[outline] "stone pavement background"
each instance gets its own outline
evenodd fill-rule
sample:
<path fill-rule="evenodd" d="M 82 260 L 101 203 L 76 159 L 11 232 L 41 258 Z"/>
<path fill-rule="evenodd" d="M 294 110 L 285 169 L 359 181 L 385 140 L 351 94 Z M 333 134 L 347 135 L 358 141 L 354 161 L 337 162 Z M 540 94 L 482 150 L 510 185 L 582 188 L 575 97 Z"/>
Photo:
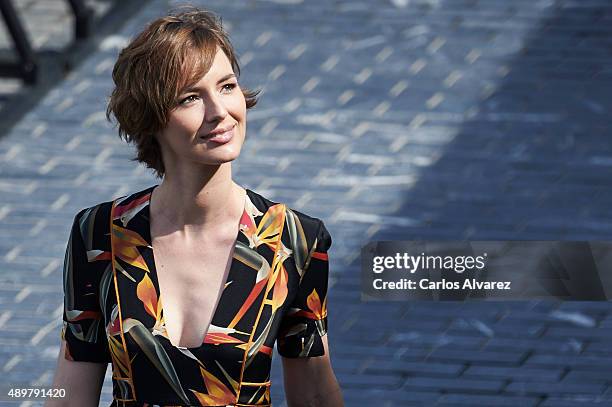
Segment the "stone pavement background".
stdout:
<path fill-rule="evenodd" d="M 34 53 L 38 67 L 37 81 L 35 85 L 24 84 L 21 78 L 1 77 L 0 82 L 0 133 L 5 133 L 28 111 L 42 99 L 48 90 L 54 86 L 95 47 L 96 38 L 112 31 L 114 26 L 122 24 L 122 20 L 128 15 L 136 2 L 141 6 L 147 0 L 85 0 L 84 4 L 93 12 L 90 28 L 91 34 L 87 39 L 75 39 L 75 19 L 68 0 L 10 0 L 21 23 Z M 4 20 L 0 18 L 0 62 L 18 61 L 18 57 Z"/>
<path fill-rule="evenodd" d="M 235 171 L 238 182 L 266 196 L 323 219 L 332 234 L 330 316 L 331 357 L 348 406 L 433 405 L 612 406 L 612 307 L 609 303 L 540 301 L 491 303 L 360 302 L 359 248 L 370 240 L 449 239 L 525 239 L 609 240 L 612 235 L 612 144 L 609 140 L 612 73 L 612 4 L 602 0 L 405 0 L 381 1 L 263 0 L 228 2 L 215 0 L 191 2 L 221 13 L 242 59 L 242 85 L 264 88 L 258 107 L 249 113 L 248 139 Z M 4 383 L 51 384 L 58 351 L 61 319 L 61 265 L 71 219 L 79 209 L 156 183 L 152 175 L 130 161 L 133 151 L 121 143 L 104 117 L 105 101 L 111 89 L 110 71 L 118 51 L 146 22 L 164 13 L 174 2 L 153 0 L 112 36 L 107 37 L 89 58 L 34 107 L 0 142 L 0 364 Z M 280 364 L 277 356 L 272 380 L 274 405 L 284 406 Z M 109 368 L 100 405 L 109 405 L 112 398 Z"/>

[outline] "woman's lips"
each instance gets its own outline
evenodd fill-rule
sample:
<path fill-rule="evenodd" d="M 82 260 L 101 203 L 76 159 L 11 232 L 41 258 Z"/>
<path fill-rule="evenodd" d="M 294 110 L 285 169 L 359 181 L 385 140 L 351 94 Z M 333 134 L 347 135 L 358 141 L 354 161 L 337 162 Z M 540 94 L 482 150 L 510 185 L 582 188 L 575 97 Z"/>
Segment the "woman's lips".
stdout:
<path fill-rule="evenodd" d="M 224 144 L 228 142 L 233 138 L 235 126 L 232 127 L 232 128 L 225 132 L 218 134 L 215 135 L 211 137 L 206 137 L 206 136 L 202 138 L 204 141 L 208 141 L 220 144 Z"/>

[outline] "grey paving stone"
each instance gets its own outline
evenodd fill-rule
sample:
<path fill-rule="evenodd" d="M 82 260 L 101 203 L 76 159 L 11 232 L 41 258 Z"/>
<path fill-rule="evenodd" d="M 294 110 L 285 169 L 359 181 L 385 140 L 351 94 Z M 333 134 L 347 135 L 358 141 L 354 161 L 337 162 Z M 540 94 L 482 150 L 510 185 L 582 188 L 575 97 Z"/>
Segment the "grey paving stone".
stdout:
<path fill-rule="evenodd" d="M 564 407 L 587 406 L 595 406 L 608 407 L 612 406 L 612 401 L 609 397 L 605 397 L 582 395 L 584 396 L 565 397 L 567 398 L 559 397 L 552 397 L 545 400 L 541 405 L 543 407 Z"/>
<path fill-rule="evenodd" d="M 522 367 L 509 367 L 487 366 L 469 366 L 463 374 L 464 377 L 479 378 L 501 377 L 507 379 L 521 379 L 547 382 L 558 381 L 564 374 L 564 369 L 530 369 Z"/>
<path fill-rule="evenodd" d="M 552 391 L 558 394 L 588 394 L 601 395 L 607 387 L 603 384 L 587 383 L 548 383 L 544 383 L 529 381 L 513 381 L 505 387 L 505 391 L 510 393 L 527 394 L 537 394 L 542 395 L 547 394 Z"/>
<path fill-rule="evenodd" d="M 463 405 L 478 406 L 482 405 L 501 406 L 514 406 L 518 405 L 523 406 L 540 406 L 541 399 L 534 397 L 520 397 L 504 395 L 505 396 L 492 395 L 477 395 L 455 394 L 446 394 L 441 396 L 441 397 L 436 405 L 443 406 L 454 406 Z"/>
<path fill-rule="evenodd" d="M 486 365 L 499 365 L 503 366 L 507 365 L 516 366 L 522 363 L 527 358 L 527 354 L 528 353 L 514 350 L 505 352 L 503 351 L 495 352 L 489 351 L 467 350 L 461 350 L 442 348 L 434 350 L 428 357 L 431 360 L 435 360 L 439 361 L 443 360 L 464 361 Z"/>
<path fill-rule="evenodd" d="M 406 379 L 405 388 L 409 390 L 414 388 L 436 390 L 444 392 L 453 391 L 451 392 L 472 393 L 497 393 L 505 386 L 505 382 L 502 380 L 473 380 L 465 378 L 440 378 L 418 377 L 410 377 Z"/>
<path fill-rule="evenodd" d="M 345 404 L 348 406 L 371 405 L 392 406 L 396 405 L 409 406 L 421 406 L 425 404 L 434 405 L 440 396 L 441 393 L 421 391 L 392 390 L 374 389 L 366 389 L 354 392 L 345 392 L 344 397 Z"/>
<path fill-rule="evenodd" d="M 525 364 L 534 367 L 538 366 L 546 367 L 544 366 L 565 367 L 580 370 L 587 370 L 598 371 L 607 372 L 612 371 L 611 357 L 607 356 L 591 356 L 575 355 L 553 354 L 533 354 L 526 360 Z"/>
<path fill-rule="evenodd" d="M 425 362 L 413 362 L 366 359 L 359 365 L 358 372 L 365 374 L 376 374 L 379 372 L 387 373 L 391 372 L 402 375 L 435 377 L 440 376 L 457 377 L 466 367 L 461 364 L 453 364 Z"/>

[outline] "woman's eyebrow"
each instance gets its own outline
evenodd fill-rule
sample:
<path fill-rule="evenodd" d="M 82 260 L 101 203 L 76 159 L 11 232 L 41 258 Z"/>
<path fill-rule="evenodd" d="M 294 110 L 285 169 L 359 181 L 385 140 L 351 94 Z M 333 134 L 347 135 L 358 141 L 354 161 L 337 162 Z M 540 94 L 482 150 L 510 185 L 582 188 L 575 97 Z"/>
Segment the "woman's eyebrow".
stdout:
<path fill-rule="evenodd" d="M 233 77 L 235 77 L 237 76 L 233 73 L 231 73 L 224 76 L 217 81 L 217 85 Z M 181 93 L 184 93 L 194 91 L 200 89 L 196 86 L 191 86 L 181 91 Z"/>
<path fill-rule="evenodd" d="M 220 83 L 225 81 L 231 78 L 237 76 L 233 73 L 231 73 L 224 76 L 218 80 L 217 84 L 221 84 Z"/>

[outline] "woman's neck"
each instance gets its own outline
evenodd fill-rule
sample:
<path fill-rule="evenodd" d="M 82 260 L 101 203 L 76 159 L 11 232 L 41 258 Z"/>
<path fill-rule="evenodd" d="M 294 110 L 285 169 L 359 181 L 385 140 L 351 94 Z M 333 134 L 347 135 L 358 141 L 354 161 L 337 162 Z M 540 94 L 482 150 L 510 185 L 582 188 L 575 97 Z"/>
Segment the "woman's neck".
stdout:
<path fill-rule="evenodd" d="M 231 163 L 228 162 L 217 167 L 208 173 L 188 176 L 177 174 L 166 174 L 160 185 L 154 189 L 151 199 L 151 214 L 165 223 L 171 224 L 178 230 L 195 232 L 228 222 L 232 223 L 241 216 L 244 208 L 245 190 L 233 181 L 231 175 Z"/>

